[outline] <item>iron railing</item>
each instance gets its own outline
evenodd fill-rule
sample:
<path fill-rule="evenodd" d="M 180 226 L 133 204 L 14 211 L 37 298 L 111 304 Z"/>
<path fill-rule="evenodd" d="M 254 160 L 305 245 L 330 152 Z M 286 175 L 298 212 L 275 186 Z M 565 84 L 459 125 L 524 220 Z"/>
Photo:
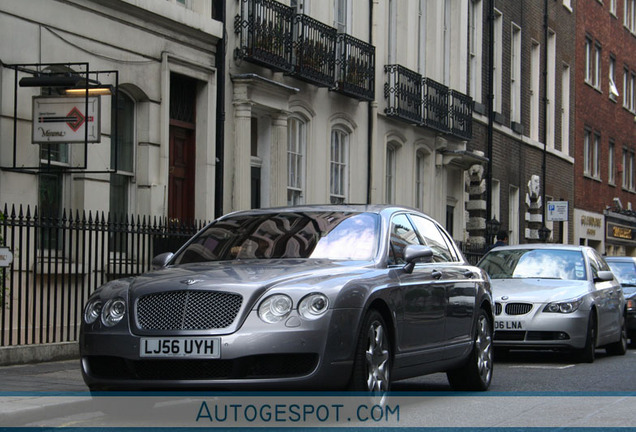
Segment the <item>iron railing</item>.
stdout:
<path fill-rule="evenodd" d="M 336 60 L 337 72 L 336 86 L 335 90 L 346 95 L 362 100 L 370 101 L 374 99 L 375 75 L 375 47 L 363 41 L 346 34 L 338 34 L 337 45 L 337 56 Z"/>
<path fill-rule="evenodd" d="M 400 65 L 385 65 L 386 78 L 384 93 L 387 104 L 385 111 L 387 115 L 412 124 L 429 127 L 438 131 L 468 140 L 472 138 L 472 98 L 460 92 L 450 89 L 446 86 L 429 78 L 423 77 L 419 74 Z"/>
<path fill-rule="evenodd" d="M 294 38 L 294 49 L 293 62 L 295 67 L 294 74 L 297 78 L 319 86 L 330 87 L 335 87 L 335 53 L 337 30 L 303 14 L 295 15 Z"/>
<path fill-rule="evenodd" d="M 0 269 L 0 346 L 25 345 L 77 341 L 83 305 L 94 290 L 109 280 L 141 274 L 151 269 L 152 258 L 162 252 L 175 251 L 203 226 L 203 222 L 175 223 L 161 217 L 111 217 L 102 213 L 66 212 L 60 217 L 49 217 L 27 207 L 9 208 L 5 205 L 0 224 L 0 244 L 12 251 L 14 258 L 9 267 Z"/>

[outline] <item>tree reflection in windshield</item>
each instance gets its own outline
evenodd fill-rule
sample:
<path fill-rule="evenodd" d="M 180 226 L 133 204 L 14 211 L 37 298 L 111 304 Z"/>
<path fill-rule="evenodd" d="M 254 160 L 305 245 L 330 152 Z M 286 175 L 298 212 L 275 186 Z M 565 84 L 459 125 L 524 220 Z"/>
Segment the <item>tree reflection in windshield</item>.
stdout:
<path fill-rule="evenodd" d="M 375 255 L 378 244 L 378 215 L 366 213 L 328 212 L 287 213 L 280 213 L 245 215 L 227 218 L 214 223 L 198 236 L 176 257 L 175 264 L 198 262 L 243 259 L 318 258 L 340 260 L 371 260 Z"/>

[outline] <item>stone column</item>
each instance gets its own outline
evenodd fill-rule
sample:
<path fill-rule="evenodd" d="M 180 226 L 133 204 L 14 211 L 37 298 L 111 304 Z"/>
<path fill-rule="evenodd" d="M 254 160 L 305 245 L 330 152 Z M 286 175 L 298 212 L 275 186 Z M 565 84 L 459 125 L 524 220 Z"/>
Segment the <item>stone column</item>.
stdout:
<path fill-rule="evenodd" d="M 247 98 L 247 86 L 243 85 L 235 85 L 234 94 L 234 150 L 232 182 L 232 210 L 242 210 L 251 208 L 251 119 L 252 105 Z"/>
<path fill-rule="evenodd" d="M 270 206 L 285 206 L 287 203 L 287 143 L 288 136 L 287 127 L 288 113 L 280 112 L 272 116 L 272 137 L 270 159 Z"/>

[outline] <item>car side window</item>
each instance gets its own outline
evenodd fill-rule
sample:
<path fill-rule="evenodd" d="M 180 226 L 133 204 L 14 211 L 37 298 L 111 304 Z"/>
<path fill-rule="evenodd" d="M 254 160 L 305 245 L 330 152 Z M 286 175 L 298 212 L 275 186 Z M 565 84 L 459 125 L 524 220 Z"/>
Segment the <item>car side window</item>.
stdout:
<path fill-rule="evenodd" d="M 452 262 L 456 260 L 447 243 L 442 233 L 434 222 L 420 216 L 414 215 L 410 215 L 413 221 L 419 234 L 427 247 L 428 245 L 433 251 L 433 262 Z"/>
<path fill-rule="evenodd" d="M 597 279 L 599 270 L 601 270 L 601 266 L 599 261 L 596 256 L 592 251 L 588 251 L 587 253 L 590 264 L 591 270 L 591 275 L 593 279 Z"/>
<path fill-rule="evenodd" d="M 421 244 L 416 232 L 411 223 L 405 214 L 401 214 L 394 217 L 391 222 L 389 248 L 390 248 L 388 256 L 388 265 L 396 265 L 405 264 L 404 255 L 404 250 L 406 246 L 410 244 L 417 245 Z"/>

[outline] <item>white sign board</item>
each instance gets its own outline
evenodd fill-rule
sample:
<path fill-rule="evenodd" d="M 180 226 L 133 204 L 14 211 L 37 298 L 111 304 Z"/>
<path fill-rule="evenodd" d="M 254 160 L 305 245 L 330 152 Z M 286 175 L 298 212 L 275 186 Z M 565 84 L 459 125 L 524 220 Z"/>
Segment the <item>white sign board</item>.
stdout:
<path fill-rule="evenodd" d="M 0 268 L 3 267 L 7 267 L 12 263 L 13 259 L 13 255 L 8 248 L 4 247 L 0 247 Z"/>
<path fill-rule="evenodd" d="M 568 201 L 548 201 L 547 206 L 547 221 L 569 221 L 569 205 Z"/>
<path fill-rule="evenodd" d="M 60 96 L 56 97 L 33 97 L 33 118 L 32 143 L 69 143 L 100 142 L 100 96 L 89 96 L 87 106 L 85 97 L 77 97 Z M 86 137 L 86 128 L 88 128 L 88 134 Z"/>

